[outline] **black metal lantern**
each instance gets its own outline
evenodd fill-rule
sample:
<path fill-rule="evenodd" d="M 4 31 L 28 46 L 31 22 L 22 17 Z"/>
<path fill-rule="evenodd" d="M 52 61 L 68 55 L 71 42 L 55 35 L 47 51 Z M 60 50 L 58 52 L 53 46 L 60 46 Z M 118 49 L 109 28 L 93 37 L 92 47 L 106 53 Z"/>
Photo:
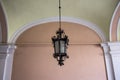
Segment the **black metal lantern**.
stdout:
<path fill-rule="evenodd" d="M 68 58 L 68 56 L 66 52 L 66 51 L 68 44 L 69 40 L 67 34 L 66 36 L 64 30 L 61 29 L 61 5 L 60 0 L 59 1 L 59 29 L 56 33 L 56 36 L 53 36 L 52 39 L 53 44 L 54 48 L 54 55 L 53 53 L 54 58 L 56 58 L 58 62 L 58 63 L 60 66 L 64 65 L 63 61 L 67 58 Z"/>
<path fill-rule="evenodd" d="M 54 58 L 56 58 L 58 62 L 58 63 L 60 66 L 64 65 L 63 61 L 67 58 L 68 58 L 68 56 L 66 52 L 67 46 L 69 41 L 68 36 L 66 36 L 64 32 L 60 27 L 59 29 L 56 33 L 57 36 L 53 36 L 52 39 L 54 47 L 54 52 L 56 53 L 53 54 Z"/>

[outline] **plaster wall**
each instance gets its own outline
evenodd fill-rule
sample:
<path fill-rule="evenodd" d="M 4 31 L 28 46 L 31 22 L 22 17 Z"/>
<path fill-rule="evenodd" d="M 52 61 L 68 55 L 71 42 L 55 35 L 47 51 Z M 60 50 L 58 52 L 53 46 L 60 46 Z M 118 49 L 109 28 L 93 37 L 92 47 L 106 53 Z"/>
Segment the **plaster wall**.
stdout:
<path fill-rule="evenodd" d="M 52 55 L 53 55 L 53 49 L 52 45 L 46 45 L 32 46 L 28 45 L 30 46 L 22 46 L 18 47 L 18 48 L 15 53 L 14 58 L 13 69 L 12 76 L 12 80 L 81 80 L 79 79 L 86 80 L 107 80 L 106 77 L 105 65 L 104 61 L 103 52 L 99 45 L 75 45 L 69 46 L 68 50 L 68 54 L 70 58 L 65 60 L 65 65 L 60 67 L 57 62 L 56 59 L 54 59 Z"/>

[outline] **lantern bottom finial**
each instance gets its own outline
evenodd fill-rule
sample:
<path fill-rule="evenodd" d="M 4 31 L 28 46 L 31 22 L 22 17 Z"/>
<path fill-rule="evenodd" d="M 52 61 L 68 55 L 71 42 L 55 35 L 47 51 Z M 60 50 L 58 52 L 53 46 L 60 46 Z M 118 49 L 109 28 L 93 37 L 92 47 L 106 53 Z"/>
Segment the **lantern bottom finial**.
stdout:
<path fill-rule="evenodd" d="M 58 65 L 62 66 L 63 65 L 64 65 L 63 61 L 65 60 L 59 60 L 58 63 Z"/>

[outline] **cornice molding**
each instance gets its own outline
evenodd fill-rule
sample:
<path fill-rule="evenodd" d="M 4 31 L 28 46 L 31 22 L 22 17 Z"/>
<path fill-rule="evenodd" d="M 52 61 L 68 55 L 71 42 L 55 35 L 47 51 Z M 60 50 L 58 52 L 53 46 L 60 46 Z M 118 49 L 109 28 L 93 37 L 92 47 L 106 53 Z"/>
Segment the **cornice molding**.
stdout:
<path fill-rule="evenodd" d="M 14 45 L 0 45 L 0 59 L 5 59 L 8 54 L 12 53 L 12 50 L 13 52 L 16 48 L 16 46 Z"/>
<path fill-rule="evenodd" d="M 110 49 L 109 48 L 108 43 L 101 43 L 101 45 L 103 49 L 105 56 L 107 55 L 111 55 L 109 53 Z"/>
<path fill-rule="evenodd" d="M 104 52 L 108 54 L 109 53 L 113 55 L 114 54 L 120 54 L 120 42 L 109 42 L 105 43 L 102 43 L 101 46 L 103 47 L 104 51 Z"/>
<path fill-rule="evenodd" d="M 115 54 L 120 55 L 120 42 L 110 42 L 108 43 L 110 50 L 110 54 L 115 55 Z"/>
<path fill-rule="evenodd" d="M 0 45 L 0 54 L 7 54 L 8 50 L 8 45 Z"/>
<path fill-rule="evenodd" d="M 0 45 L 0 59 L 6 59 L 8 47 L 7 45 Z"/>

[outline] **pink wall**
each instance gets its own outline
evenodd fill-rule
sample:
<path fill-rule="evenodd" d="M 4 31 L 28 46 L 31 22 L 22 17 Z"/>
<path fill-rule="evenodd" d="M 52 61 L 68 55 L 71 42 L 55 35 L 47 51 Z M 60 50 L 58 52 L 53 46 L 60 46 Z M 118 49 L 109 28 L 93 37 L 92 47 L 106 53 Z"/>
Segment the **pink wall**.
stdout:
<path fill-rule="evenodd" d="M 49 42 L 50 38 L 55 34 L 56 29 L 54 29 L 56 25 L 56 23 L 46 23 L 48 24 L 39 25 L 28 30 L 23 33 L 18 39 L 16 43 L 18 43 L 18 47 L 15 52 L 14 59 L 13 69 L 12 76 L 12 80 L 106 80 L 106 76 L 104 58 L 102 48 L 97 44 L 101 42 L 101 40 L 100 39 L 94 31 L 81 25 L 70 23 L 64 23 L 65 28 L 64 26 L 65 31 L 70 38 L 71 42 L 69 43 L 80 43 L 80 45 L 69 45 L 68 51 L 68 55 L 71 57 L 65 61 L 65 65 L 61 67 L 58 64 L 57 66 L 57 62 L 53 57 L 53 47 L 50 43 L 50 45 L 30 44 L 29 43 L 36 43 Z M 20 45 L 23 43 L 27 43 L 29 44 L 26 44 Z M 52 26 L 51 28 L 49 27 Z M 52 31 L 52 35 L 51 33 Z"/>
<path fill-rule="evenodd" d="M 57 65 L 57 61 L 52 57 L 53 49 L 51 46 L 47 46 L 31 47 L 20 47 L 16 50 L 14 59 L 13 72 L 12 76 L 12 80 L 106 80 L 105 68 L 103 56 L 103 52 L 99 45 L 82 45 L 76 46 L 78 45 L 72 45 L 74 46 L 69 46 L 68 53 L 68 55 L 71 57 L 65 61 L 65 65 L 61 67 Z"/>

